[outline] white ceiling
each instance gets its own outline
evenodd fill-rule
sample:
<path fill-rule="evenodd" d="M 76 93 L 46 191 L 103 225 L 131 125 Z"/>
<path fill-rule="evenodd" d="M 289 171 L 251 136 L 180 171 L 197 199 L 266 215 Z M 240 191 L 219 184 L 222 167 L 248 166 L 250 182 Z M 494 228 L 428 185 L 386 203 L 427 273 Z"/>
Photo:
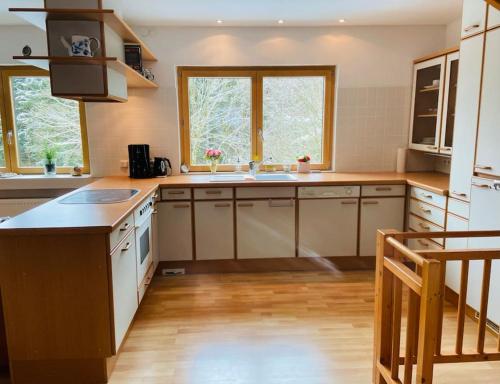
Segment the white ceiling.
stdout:
<path fill-rule="evenodd" d="M 133 25 L 156 26 L 161 25 L 172 26 L 218 26 L 216 20 L 223 20 L 223 26 L 276 26 L 279 19 L 285 20 L 283 26 L 324 26 L 339 25 L 339 19 L 346 19 L 345 25 L 445 25 L 461 16 L 462 0 L 103 0 L 105 6 L 120 9 L 124 18 Z M 22 20 L 8 13 L 8 7 L 32 7 L 43 6 L 43 0 L 0 0 L 0 25 L 23 24 Z"/>

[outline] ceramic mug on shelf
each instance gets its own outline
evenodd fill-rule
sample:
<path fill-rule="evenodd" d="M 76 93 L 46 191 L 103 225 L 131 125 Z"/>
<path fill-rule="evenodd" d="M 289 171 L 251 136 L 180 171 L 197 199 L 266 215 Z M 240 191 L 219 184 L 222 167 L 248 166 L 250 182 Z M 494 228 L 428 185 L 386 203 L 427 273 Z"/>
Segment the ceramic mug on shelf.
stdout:
<path fill-rule="evenodd" d="M 87 57 L 93 57 L 96 52 L 100 47 L 101 45 L 99 40 L 93 37 L 84 36 L 80 35 L 71 35 L 71 45 L 62 35 L 60 38 L 61 42 L 65 48 L 67 48 L 70 56 Z"/>

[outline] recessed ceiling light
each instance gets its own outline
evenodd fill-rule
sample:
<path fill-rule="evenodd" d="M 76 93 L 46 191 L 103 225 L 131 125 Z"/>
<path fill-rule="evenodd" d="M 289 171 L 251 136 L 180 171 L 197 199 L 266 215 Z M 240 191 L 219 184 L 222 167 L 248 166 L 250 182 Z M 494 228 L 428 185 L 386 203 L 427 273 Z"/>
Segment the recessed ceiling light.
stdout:
<path fill-rule="evenodd" d="M 223 20 L 220 20 L 220 19 L 216 21 L 218 24 L 222 24 L 223 22 Z"/>
<path fill-rule="evenodd" d="M 283 19 L 279 19 L 281 20 L 278 20 L 278 24 L 284 24 L 284 20 Z"/>
<path fill-rule="evenodd" d="M 344 19 L 339 19 L 340 24 L 341 23 L 345 23 L 346 20 Z"/>

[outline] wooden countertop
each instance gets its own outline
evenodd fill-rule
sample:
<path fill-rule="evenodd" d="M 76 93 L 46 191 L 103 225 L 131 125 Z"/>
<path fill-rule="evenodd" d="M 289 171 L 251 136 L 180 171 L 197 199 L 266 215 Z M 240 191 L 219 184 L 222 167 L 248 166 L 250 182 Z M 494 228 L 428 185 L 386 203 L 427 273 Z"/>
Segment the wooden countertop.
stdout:
<path fill-rule="evenodd" d="M 448 195 L 449 175 L 433 172 L 401 173 L 314 173 L 297 175 L 298 181 L 259 181 L 223 182 L 215 183 L 210 181 L 210 175 L 184 175 L 161 178 L 139 180 L 126 177 L 106 177 L 98 180 L 80 189 L 133 188 L 141 191 L 129 201 L 112 204 L 60 204 L 59 201 L 68 195 L 62 196 L 22 214 L 0 225 L 0 235 L 40 234 L 58 232 L 62 233 L 91 232 L 109 232 L 137 207 L 142 200 L 159 187 L 198 187 L 271 186 L 304 186 L 341 185 L 408 184 L 420 187 L 442 195 Z"/>

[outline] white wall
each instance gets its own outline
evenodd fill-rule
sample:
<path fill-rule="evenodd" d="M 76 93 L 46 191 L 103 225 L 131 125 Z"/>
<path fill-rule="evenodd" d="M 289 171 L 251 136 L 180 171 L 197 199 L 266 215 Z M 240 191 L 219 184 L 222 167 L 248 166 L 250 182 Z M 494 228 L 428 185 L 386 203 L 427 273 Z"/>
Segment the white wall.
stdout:
<path fill-rule="evenodd" d="M 412 59 L 446 47 L 446 28 L 437 26 L 419 27 L 346 27 L 324 28 L 167 28 L 137 29 L 160 60 L 152 66 L 160 87 L 158 90 L 131 90 L 128 104 L 88 104 L 87 110 L 91 164 L 94 175 L 113 175 L 125 173 L 119 167 L 119 160 L 127 158 L 127 143 L 151 143 L 153 155 L 166 155 L 172 159 L 175 171 L 179 166 L 179 142 L 175 67 L 181 65 L 337 65 L 339 90 L 335 147 L 335 165 L 337 171 L 357 171 L 394 170 L 396 148 L 407 143 L 412 65 Z M 24 44 L 30 42 L 31 33 L 39 35 L 32 40 L 40 41 L 40 33 L 34 29 L 28 33 L 29 28 L 0 27 L 0 34 L 13 36 L 0 46 L 0 63 L 8 63 L 12 54 L 16 54 Z"/>
<path fill-rule="evenodd" d="M 453 21 L 446 26 L 446 45 L 447 47 L 451 47 L 460 45 L 461 37 L 461 33 L 462 19 L 461 17 Z"/>

